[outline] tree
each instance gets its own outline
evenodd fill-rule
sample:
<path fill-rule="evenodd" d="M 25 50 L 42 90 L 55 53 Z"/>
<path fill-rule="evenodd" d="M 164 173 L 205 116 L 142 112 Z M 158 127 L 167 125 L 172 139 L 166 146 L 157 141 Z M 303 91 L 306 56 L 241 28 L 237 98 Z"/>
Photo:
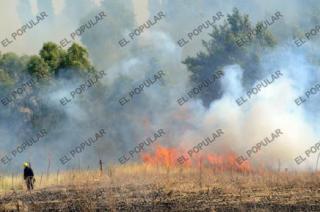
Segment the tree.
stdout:
<path fill-rule="evenodd" d="M 188 70 L 192 72 L 191 79 L 192 84 L 195 85 L 200 83 L 204 80 L 208 79 L 210 75 L 227 65 L 238 64 L 244 69 L 243 85 L 247 86 L 251 85 L 255 79 L 261 77 L 261 73 L 258 71 L 260 63 L 259 62 L 261 53 L 263 52 L 264 48 L 273 47 L 276 43 L 272 35 L 267 31 L 263 31 L 255 36 L 251 41 L 251 42 L 242 47 L 237 47 L 236 42 L 238 39 L 247 35 L 250 31 L 259 28 L 262 23 L 257 23 L 255 27 L 252 27 L 248 15 L 241 15 L 237 9 L 233 9 L 233 14 L 227 16 L 227 21 L 220 27 L 214 27 L 213 32 L 209 34 L 210 38 L 209 42 L 203 41 L 202 42 L 206 52 L 199 52 L 196 57 L 188 57 L 182 62 L 187 66 Z M 213 100 L 222 97 L 221 84 L 218 82 L 198 94 L 207 107 Z"/>
<path fill-rule="evenodd" d="M 91 69 L 92 67 L 89 61 L 89 57 L 87 49 L 75 43 L 73 43 L 71 47 L 67 50 L 67 53 L 65 63 L 65 67 L 70 68 L 76 69 L 87 70 Z"/>
<path fill-rule="evenodd" d="M 0 84 L 1 88 L 6 88 L 13 85 L 15 83 L 14 81 L 6 71 L 2 69 L 0 69 Z"/>
<path fill-rule="evenodd" d="M 18 126 L 23 126 L 23 130 L 27 130 L 24 126 L 36 127 L 40 126 L 45 127 L 56 126 L 66 117 L 63 111 L 53 108 L 51 104 L 47 104 L 47 102 L 42 100 L 40 93 L 46 89 L 49 84 L 53 85 L 55 81 L 60 79 L 53 79 L 60 72 L 68 72 L 71 78 L 79 73 L 86 75 L 89 72 L 95 70 L 89 61 L 88 53 L 86 49 L 74 43 L 66 52 L 52 42 L 49 42 L 44 44 L 38 55 L 20 57 L 13 53 L 0 54 L 0 96 L 1 98 L 9 95 L 14 89 L 21 88 L 27 84 L 27 92 L 23 92 L 23 95 L 19 95 L 19 98 L 9 107 L 10 113 L 6 110 L 0 110 L 0 120 L 11 119 L 15 122 L 17 120 L 25 123 L 22 125 L 18 124 L 14 125 L 18 128 Z M 30 80 L 30 75 L 33 80 L 41 79 L 41 83 L 29 84 Z M 12 118 L 12 114 L 23 119 Z M 12 126 L 11 122 L 9 125 Z"/>
<path fill-rule="evenodd" d="M 0 68 L 7 72 L 11 78 L 16 80 L 20 79 L 22 72 L 26 69 L 27 63 L 26 57 L 27 59 L 28 57 L 26 56 L 20 57 L 15 54 L 10 52 L 11 53 L 6 53 L 1 56 L 0 61 Z"/>
<path fill-rule="evenodd" d="M 42 59 L 47 63 L 49 68 L 49 72 L 52 74 L 55 74 L 60 67 L 62 66 L 64 58 L 65 58 L 66 54 L 66 52 L 60 47 L 56 44 L 52 42 L 49 42 L 45 43 L 39 53 Z"/>
<path fill-rule="evenodd" d="M 89 60 L 89 55 L 87 49 L 79 45 L 80 44 L 73 43 L 71 47 L 67 49 L 67 53 L 65 56 L 63 60 L 62 69 L 58 70 L 58 72 L 56 76 L 70 78 L 76 74 L 84 76 L 83 75 L 89 72 L 95 72 L 94 68 L 91 64 Z"/>
<path fill-rule="evenodd" d="M 36 56 L 32 56 L 29 61 L 27 66 L 27 70 L 29 74 L 39 79 L 48 78 L 49 78 L 50 74 L 49 71 L 49 67 L 45 61 L 40 57 L 35 55 Z"/>

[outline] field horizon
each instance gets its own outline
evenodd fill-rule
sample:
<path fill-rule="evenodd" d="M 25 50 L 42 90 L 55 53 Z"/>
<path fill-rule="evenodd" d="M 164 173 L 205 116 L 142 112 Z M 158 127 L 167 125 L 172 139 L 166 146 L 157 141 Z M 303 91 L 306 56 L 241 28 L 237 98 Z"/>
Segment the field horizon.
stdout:
<path fill-rule="evenodd" d="M 227 171 L 221 172 L 207 166 L 197 167 L 177 167 L 151 166 L 147 164 L 129 164 L 131 165 L 113 166 L 109 167 L 100 172 L 100 170 L 76 170 L 46 175 L 36 175 L 35 189 L 31 192 L 27 192 L 22 177 L 16 176 L 1 177 L 0 210 L 6 211 L 124 211 L 216 211 L 299 211 L 303 210 L 314 211 L 320 210 L 320 172 L 296 172 L 267 170 L 252 172 Z"/>

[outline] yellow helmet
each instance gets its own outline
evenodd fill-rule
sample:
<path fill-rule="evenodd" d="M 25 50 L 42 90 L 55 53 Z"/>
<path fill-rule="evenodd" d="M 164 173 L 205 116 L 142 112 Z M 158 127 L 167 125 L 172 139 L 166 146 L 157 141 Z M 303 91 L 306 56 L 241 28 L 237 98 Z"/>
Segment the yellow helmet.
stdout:
<path fill-rule="evenodd" d="M 28 162 L 24 162 L 23 166 L 26 167 L 28 167 L 29 166 Z"/>

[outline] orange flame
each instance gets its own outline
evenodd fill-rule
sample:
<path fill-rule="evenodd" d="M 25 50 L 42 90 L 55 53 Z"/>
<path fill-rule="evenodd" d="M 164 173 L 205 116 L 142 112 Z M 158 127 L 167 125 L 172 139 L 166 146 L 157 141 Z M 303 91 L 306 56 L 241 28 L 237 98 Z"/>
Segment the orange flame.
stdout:
<path fill-rule="evenodd" d="M 178 155 L 178 151 L 176 149 L 172 148 L 167 148 L 159 146 L 158 145 L 153 155 L 148 153 L 142 154 L 142 160 L 143 160 L 145 164 L 152 165 L 157 165 L 169 167 L 172 167 L 176 165 L 176 159 Z"/>
<path fill-rule="evenodd" d="M 198 166 L 202 164 L 211 168 L 216 171 L 228 171 L 247 172 L 251 172 L 252 170 L 250 163 L 247 161 L 245 161 L 240 165 L 236 162 L 237 156 L 234 152 L 231 152 L 223 155 L 209 154 L 201 154 L 199 153 L 191 158 L 188 158 L 188 154 L 182 154 L 182 150 L 175 148 L 168 148 L 160 146 L 157 146 L 154 153 L 144 153 L 141 155 L 142 159 L 145 164 L 153 166 L 177 167 L 182 165 L 177 162 L 178 157 L 183 157 L 186 159 L 183 164 L 183 166 L 191 167 L 192 166 Z"/>

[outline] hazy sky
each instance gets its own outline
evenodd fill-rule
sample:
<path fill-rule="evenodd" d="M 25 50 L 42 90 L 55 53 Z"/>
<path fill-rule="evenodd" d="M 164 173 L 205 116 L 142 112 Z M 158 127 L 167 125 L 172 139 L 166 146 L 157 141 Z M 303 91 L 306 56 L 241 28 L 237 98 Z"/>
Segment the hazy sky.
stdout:
<path fill-rule="evenodd" d="M 40 12 L 44 11 L 50 16 L 40 23 L 34 28 L 26 32 L 10 45 L 4 48 L 1 44 L 0 47 L 0 52 L 8 52 L 13 51 L 22 54 L 36 54 L 42 46 L 43 42 L 50 41 L 58 42 L 78 27 L 80 20 L 88 16 L 91 10 L 98 9 L 101 4 L 102 0 L 86 0 L 80 1 L 87 3 L 75 14 L 69 14 L 71 9 L 66 6 L 68 0 L 1 0 L 0 3 L 1 12 L 0 27 L 0 41 L 10 37 L 12 33 L 17 31 L 24 24 L 32 20 L 36 20 L 35 18 Z M 134 1 L 134 12 L 137 23 L 143 23 L 148 17 L 148 0 L 140 0 L 138 1 Z M 79 8 L 78 4 L 75 8 Z M 70 3 L 73 0 L 69 0 Z"/>

